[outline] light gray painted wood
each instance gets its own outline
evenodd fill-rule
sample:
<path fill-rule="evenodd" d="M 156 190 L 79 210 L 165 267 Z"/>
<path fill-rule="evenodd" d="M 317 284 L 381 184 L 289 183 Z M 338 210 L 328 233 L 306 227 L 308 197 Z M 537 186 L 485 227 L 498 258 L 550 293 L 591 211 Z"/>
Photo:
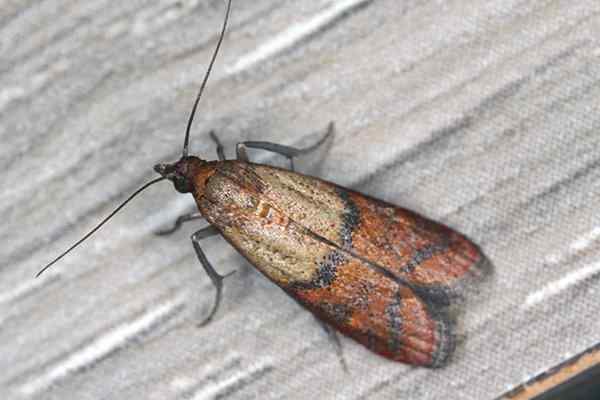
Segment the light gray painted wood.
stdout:
<path fill-rule="evenodd" d="M 297 161 L 298 169 L 415 210 L 466 233 L 483 248 L 496 267 L 481 296 L 464 308 L 459 349 L 448 368 L 433 371 L 387 362 L 344 338 L 343 345 L 350 372 L 343 373 L 332 345 L 312 317 L 256 272 L 221 239 L 206 240 L 207 255 L 222 273 L 235 269 L 239 272 L 227 280 L 223 305 L 214 322 L 201 330 L 194 326 L 210 308 L 214 292 L 194 256 L 188 236 L 201 222 L 165 239 L 151 234 L 194 205 L 165 183 L 147 190 L 92 239 L 40 278 L 32 279 L 36 271 L 85 232 L 139 186 L 153 177 L 152 164 L 178 158 L 188 112 L 214 46 L 224 10 L 224 1 L 3 1 L 0 7 L 0 165 L 3 185 L 0 201 L 0 396 L 12 399 L 199 399 L 412 398 L 492 399 L 535 374 L 600 341 L 600 216 L 600 88 L 599 1 L 394 1 L 390 0 L 234 1 L 231 26 L 199 110 L 192 140 L 193 152 L 209 159 L 216 155 L 206 132 L 215 128 L 232 158 L 234 143 L 244 140 L 268 140 L 290 145 L 308 144 L 333 120 L 337 125 L 337 136 L 320 155 Z"/>

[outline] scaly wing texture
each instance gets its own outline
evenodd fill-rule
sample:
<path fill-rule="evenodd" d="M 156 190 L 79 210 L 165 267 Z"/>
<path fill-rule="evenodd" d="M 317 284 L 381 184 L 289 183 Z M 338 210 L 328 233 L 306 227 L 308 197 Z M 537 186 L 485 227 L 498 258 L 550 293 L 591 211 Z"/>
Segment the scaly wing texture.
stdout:
<path fill-rule="evenodd" d="M 332 200 L 340 198 L 339 189 L 330 184 L 308 177 L 269 167 L 230 162 L 223 165 L 209 180 L 204 195 L 198 198 L 199 207 L 209 222 L 219 228 L 226 239 L 260 270 L 320 318 L 374 351 L 391 359 L 419 365 L 438 367 L 446 362 L 454 347 L 454 342 L 449 323 L 443 314 L 436 311 L 407 285 L 376 262 L 352 254 L 352 249 L 332 241 L 333 228 L 346 225 L 344 208 L 326 208 L 327 196 L 335 196 Z M 275 186 L 271 183 L 284 180 L 293 180 L 304 192 Z M 321 233 L 314 227 L 306 227 L 311 224 L 329 228 Z M 317 220 L 306 215 L 299 219 L 300 212 L 315 215 Z M 332 203 L 337 207 L 348 200 L 343 198 L 341 202 Z M 322 206 L 322 212 L 316 212 L 315 204 Z M 339 239 L 347 233 L 338 232 Z M 311 199 L 305 193 L 313 194 Z"/>
<path fill-rule="evenodd" d="M 180 214 L 195 211 L 187 196 L 177 195 L 167 183 L 149 190 L 88 242 L 41 279 L 32 279 L 38 268 L 73 242 L 152 175 L 152 164 L 179 158 L 184 125 L 222 23 L 225 1 L 1 0 L 0 4 L 0 161 L 3 187 L 0 199 L 0 398 L 56 400 L 98 398 L 161 400 L 200 398 L 291 400 L 319 398 L 432 400 L 437 399 L 491 400 L 530 377 L 549 370 L 600 341 L 600 119 L 599 0 L 451 1 L 304 1 L 280 0 L 234 1 L 230 28 L 203 97 L 191 143 L 195 154 L 214 158 L 214 145 L 206 133 L 213 128 L 231 156 L 238 140 L 265 140 L 296 146 L 314 143 L 313 133 L 334 120 L 338 129 L 328 151 L 295 160 L 299 169 L 400 205 L 419 204 L 419 210 L 468 234 L 494 262 L 494 276 L 481 301 L 467 308 L 461 322 L 468 337 L 446 369 L 425 372 L 346 350 L 351 374 L 343 373 L 321 332 L 260 277 L 234 276 L 225 283 L 224 307 L 206 329 L 194 327 L 215 296 L 188 240 L 195 223 L 169 238 L 155 238 L 150 232 L 168 227 Z M 221 274 L 238 267 L 239 255 L 216 239 L 203 244 L 207 256 Z M 258 339 L 247 330 L 261 330 Z"/>
<path fill-rule="evenodd" d="M 263 196 L 282 213 L 318 235 L 360 257 L 382 266 L 391 273 L 404 280 L 429 301 L 447 305 L 455 297 L 460 296 L 472 281 L 488 273 L 489 265 L 476 246 L 462 235 L 441 224 L 429 220 L 415 213 L 319 179 L 288 171 L 260 165 L 238 166 L 236 171 L 226 172 L 231 176 L 235 173 L 240 174 L 241 168 L 251 168 L 255 180 L 260 181 L 260 189 Z"/>
<path fill-rule="evenodd" d="M 427 219 L 415 213 L 366 196 L 359 193 L 338 189 L 345 200 L 347 220 L 348 242 L 344 244 L 363 257 L 383 265 L 390 272 L 405 279 L 423 296 L 434 303 L 449 304 L 452 298 L 460 296 L 474 280 L 484 277 L 489 271 L 489 264 L 476 246 L 462 235 L 443 225 Z"/>
<path fill-rule="evenodd" d="M 373 351 L 393 360 L 419 365 L 433 367 L 443 366 L 448 360 L 454 349 L 454 337 L 450 323 L 445 315 L 426 303 L 407 286 L 384 275 L 363 261 L 334 250 L 329 257 L 321 262 L 320 269 L 326 271 L 330 279 L 322 286 L 323 279 L 317 279 L 314 285 L 294 285 L 288 291 L 319 318 L 331 324 L 343 333 L 353 338 Z"/>

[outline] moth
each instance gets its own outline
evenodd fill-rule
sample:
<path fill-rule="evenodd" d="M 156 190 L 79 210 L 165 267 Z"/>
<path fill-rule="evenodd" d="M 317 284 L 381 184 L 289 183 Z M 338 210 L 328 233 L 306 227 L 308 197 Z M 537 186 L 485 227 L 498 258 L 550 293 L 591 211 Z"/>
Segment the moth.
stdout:
<path fill-rule="evenodd" d="M 160 233 L 171 233 L 185 222 L 203 218 L 211 225 L 192 234 L 191 240 L 198 259 L 216 288 L 216 299 L 205 324 L 213 318 L 221 301 L 224 277 L 214 269 L 201 248 L 201 239 L 219 234 L 263 274 L 326 324 L 362 344 L 374 352 L 393 360 L 421 366 L 440 367 L 447 363 L 455 347 L 455 335 L 446 309 L 461 293 L 464 286 L 483 274 L 485 259 L 478 247 L 462 235 L 445 226 L 410 211 L 323 180 L 293 171 L 293 158 L 316 149 L 332 135 L 334 126 L 312 147 L 300 149 L 268 142 L 244 142 L 237 145 L 237 160 L 226 160 L 222 147 L 215 134 L 210 135 L 217 145 L 218 160 L 208 161 L 188 154 L 190 130 L 195 112 L 225 33 L 231 7 L 229 0 L 221 34 L 188 120 L 182 155 L 177 162 L 157 165 L 153 168 L 161 176 L 139 189 L 90 232 L 41 270 L 40 274 L 95 232 L 127 203 L 148 186 L 163 180 L 170 180 L 179 193 L 192 193 L 199 211 L 178 218 L 173 228 Z M 292 170 L 252 163 L 248 158 L 246 148 L 264 149 L 290 158 Z"/>

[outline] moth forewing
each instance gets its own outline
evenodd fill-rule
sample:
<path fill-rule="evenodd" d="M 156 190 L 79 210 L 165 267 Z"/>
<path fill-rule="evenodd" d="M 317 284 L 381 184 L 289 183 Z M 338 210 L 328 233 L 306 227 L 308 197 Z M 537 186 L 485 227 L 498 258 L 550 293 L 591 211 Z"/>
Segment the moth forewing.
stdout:
<path fill-rule="evenodd" d="M 203 181 L 203 190 L 194 193 L 200 211 L 248 261 L 322 320 L 376 352 L 391 359 L 419 365 L 438 367 L 446 363 L 455 347 L 451 323 L 443 309 L 452 299 L 461 280 L 478 271 L 482 256 L 477 247 L 461 235 L 442 225 L 434 223 L 414 213 L 345 189 L 328 182 L 283 169 L 238 161 L 226 161 L 212 167 L 209 179 Z"/>

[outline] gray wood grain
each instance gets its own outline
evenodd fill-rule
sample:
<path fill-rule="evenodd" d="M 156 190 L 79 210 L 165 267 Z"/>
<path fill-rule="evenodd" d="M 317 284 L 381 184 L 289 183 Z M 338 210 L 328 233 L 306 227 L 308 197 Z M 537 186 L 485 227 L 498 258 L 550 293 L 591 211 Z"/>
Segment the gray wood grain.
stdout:
<path fill-rule="evenodd" d="M 461 1 L 323 0 L 307 2 L 260 0 L 234 2 L 231 26 L 195 121 L 192 152 L 211 159 L 216 156 L 207 132 L 215 128 L 231 158 L 235 142 L 252 139 L 299 145 L 312 143 L 332 120 L 338 125 L 335 138 L 320 154 L 297 161 L 298 169 L 418 211 L 460 230 L 480 244 L 495 266 L 494 274 L 461 315 L 461 342 L 451 365 L 441 370 L 419 369 L 385 361 L 346 339 L 342 341 L 350 372 L 343 373 L 331 343 L 312 317 L 256 272 L 221 239 L 206 240 L 207 254 L 221 272 L 239 270 L 227 280 L 223 305 L 213 323 L 199 330 L 195 325 L 212 305 L 213 289 L 197 263 L 188 237 L 200 222 L 164 239 L 152 234 L 194 206 L 165 183 L 147 190 L 92 239 L 39 279 L 32 279 L 37 270 L 89 229 L 136 188 L 153 177 L 153 163 L 178 159 L 188 113 L 217 37 L 225 1 L 3 1 L 0 7 L 0 165 L 3 187 L 0 206 L 0 397 L 14 399 L 164 399 L 245 398 L 278 399 L 330 398 L 493 399 L 533 375 L 600 341 L 600 216 L 600 61 L 600 3 L 596 1 Z M 253 152 L 253 159 L 284 165 L 284 161 Z"/>

